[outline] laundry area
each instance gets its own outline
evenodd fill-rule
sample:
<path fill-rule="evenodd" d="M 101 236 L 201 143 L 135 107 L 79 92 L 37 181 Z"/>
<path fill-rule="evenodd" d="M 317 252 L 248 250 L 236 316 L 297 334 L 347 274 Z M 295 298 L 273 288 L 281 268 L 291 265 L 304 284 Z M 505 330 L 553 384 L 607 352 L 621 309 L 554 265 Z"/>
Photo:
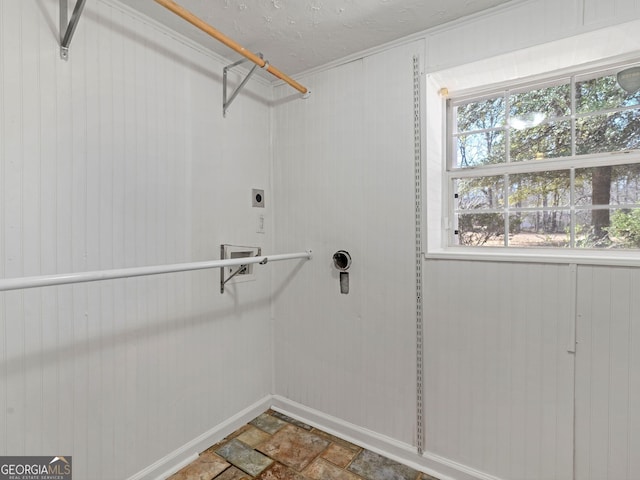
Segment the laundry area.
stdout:
<path fill-rule="evenodd" d="M 640 137 L 640 1 L 625 0 L 0 0 L 0 480 L 97 480 L 637 480 L 640 469 Z"/>

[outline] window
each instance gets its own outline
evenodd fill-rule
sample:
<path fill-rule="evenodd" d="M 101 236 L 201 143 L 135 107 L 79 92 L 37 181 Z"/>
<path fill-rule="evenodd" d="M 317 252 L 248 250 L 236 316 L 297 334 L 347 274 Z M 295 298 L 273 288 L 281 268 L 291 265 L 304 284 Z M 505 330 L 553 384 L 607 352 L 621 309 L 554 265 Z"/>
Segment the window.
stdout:
<path fill-rule="evenodd" d="M 628 93 L 616 82 L 616 70 L 582 73 L 539 83 L 486 92 L 481 96 L 463 96 L 450 99 L 447 104 L 448 146 L 445 192 L 449 199 L 448 216 L 454 220 L 448 239 L 448 245 L 487 247 L 601 249 L 640 249 L 640 92 Z"/>

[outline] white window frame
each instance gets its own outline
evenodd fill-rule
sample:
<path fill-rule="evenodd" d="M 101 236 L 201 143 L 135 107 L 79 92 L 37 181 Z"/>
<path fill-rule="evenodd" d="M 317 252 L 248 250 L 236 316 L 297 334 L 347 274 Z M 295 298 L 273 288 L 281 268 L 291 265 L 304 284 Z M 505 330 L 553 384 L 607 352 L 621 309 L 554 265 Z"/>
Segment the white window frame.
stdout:
<path fill-rule="evenodd" d="M 611 68 L 580 71 L 570 76 L 564 75 L 560 77 L 552 76 L 544 82 L 539 82 L 518 84 L 506 89 L 500 89 L 488 95 L 463 95 L 447 101 L 454 105 L 463 104 L 467 102 L 501 97 L 505 99 L 505 110 L 508 116 L 509 108 L 508 99 L 510 95 L 567 83 L 572 91 L 572 113 L 568 116 L 554 118 L 553 121 L 571 121 L 571 155 L 540 160 L 509 161 L 510 152 L 508 146 L 505 153 L 507 157 L 505 163 L 472 167 L 457 167 L 453 165 L 457 153 L 453 140 L 455 135 L 449 103 L 447 107 L 447 158 L 444 176 L 449 218 L 455 218 L 454 179 L 500 176 L 512 174 L 557 171 L 570 171 L 571 189 L 573 193 L 575 169 L 640 163 L 640 150 L 607 152 L 587 155 L 576 155 L 576 122 L 579 118 L 587 116 L 621 112 L 640 109 L 638 105 L 585 113 L 575 113 L 575 84 L 585 77 L 592 78 L 613 74 L 625 65 Z M 548 209 L 568 211 L 572 219 L 570 236 L 572 241 L 575 241 L 576 212 L 590 210 L 609 209 L 611 205 L 601 206 L 594 205 L 577 207 L 573 202 L 567 207 L 557 207 Z M 506 200 L 504 208 L 478 211 L 477 213 L 505 213 L 505 232 L 508 228 L 507 221 L 509 212 L 514 211 Z M 454 223 L 447 237 L 448 246 L 454 246 L 456 239 L 456 227 Z M 542 208 L 519 208 L 520 212 L 539 212 Z M 496 129 L 502 130 L 508 135 L 508 127 L 502 126 Z M 625 205 L 613 205 L 617 208 L 625 208 Z M 547 249 L 560 247 L 543 247 Z M 515 248 L 505 246 L 500 248 Z"/>
<path fill-rule="evenodd" d="M 425 221 L 427 232 L 424 248 L 426 258 L 475 259 L 479 260 L 618 265 L 640 265 L 640 252 L 636 250 L 612 251 L 555 248 L 479 247 L 449 245 L 449 239 L 453 234 L 453 204 L 449 201 L 451 178 L 463 175 L 478 176 L 479 172 L 472 168 L 460 169 L 450 172 L 447 168 L 447 98 L 478 97 L 489 92 L 527 84 L 553 83 L 554 78 L 569 77 L 591 70 L 609 70 L 625 64 L 636 62 L 640 59 L 640 52 L 634 49 L 624 52 L 595 48 L 610 32 L 605 29 L 550 43 L 437 72 L 427 73 L 425 85 L 426 112 L 425 117 L 426 133 L 424 180 L 427 186 L 425 194 Z M 603 155 L 593 155 L 593 160 L 586 156 L 536 160 L 536 167 L 542 167 L 544 162 L 548 170 L 595 166 Z M 640 160 L 640 154 L 635 152 L 627 154 L 613 154 L 614 162 L 619 164 L 631 163 Z M 491 166 L 497 174 L 505 173 L 502 166 Z M 527 162 L 518 162 L 518 169 L 527 170 Z M 638 28 L 640 22 L 631 22 L 630 28 Z"/>

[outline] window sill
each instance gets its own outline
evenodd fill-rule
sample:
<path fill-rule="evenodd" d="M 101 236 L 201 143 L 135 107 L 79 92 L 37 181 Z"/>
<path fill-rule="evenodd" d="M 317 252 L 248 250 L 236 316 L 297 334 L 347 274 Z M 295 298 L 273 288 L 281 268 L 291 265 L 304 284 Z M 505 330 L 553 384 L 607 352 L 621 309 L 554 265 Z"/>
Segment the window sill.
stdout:
<path fill-rule="evenodd" d="M 603 252 L 591 250 L 578 251 L 572 250 L 523 249 L 494 247 L 483 247 L 479 248 L 469 247 L 451 247 L 431 250 L 424 254 L 424 260 L 448 260 L 471 261 L 529 263 L 579 264 L 586 265 L 596 265 L 626 267 L 640 267 L 640 251 L 629 252 L 609 251 Z"/>

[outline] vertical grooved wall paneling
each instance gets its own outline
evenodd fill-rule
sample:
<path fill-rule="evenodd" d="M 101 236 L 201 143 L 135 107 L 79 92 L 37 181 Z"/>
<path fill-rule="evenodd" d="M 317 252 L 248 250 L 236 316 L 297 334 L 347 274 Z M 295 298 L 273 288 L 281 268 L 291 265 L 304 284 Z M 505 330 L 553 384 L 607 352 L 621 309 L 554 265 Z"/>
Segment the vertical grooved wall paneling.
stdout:
<path fill-rule="evenodd" d="M 304 77 L 313 94 L 303 101 L 286 86 L 272 87 L 257 79 L 248 83 L 223 120 L 221 113 L 221 76 L 224 63 L 110 0 L 88 2 L 72 43 L 69 62 L 59 60 L 58 0 L 0 1 L 0 275 L 7 277 L 217 259 L 220 242 L 259 246 L 269 253 L 314 249 L 314 261 L 257 266 L 256 281 L 230 285 L 225 295 L 219 295 L 217 270 L 0 293 L 0 455 L 73 455 L 76 477 L 91 480 L 127 479 L 272 392 L 409 445 L 415 441 L 415 363 L 412 56 L 420 55 L 428 72 L 483 59 L 640 17 L 639 0 L 616 0 L 605 10 L 600 0 L 535 0 L 517 3 L 428 32 L 424 38 Z M 425 263 L 425 404 L 426 456 L 501 478 L 572 479 L 574 372 L 576 480 L 631 480 L 637 470 L 640 390 L 638 274 L 635 268 L 577 267 L 577 349 L 575 357 L 568 353 L 569 266 L 438 260 Z M 331 256 L 338 248 L 351 251 L 350 293 L 342 296 Z M 265 188 L 266 208 L 258 212 L 250 206 L 250 188 Z M 256 233 L 259 214 L 265 216 L 266 234 Z M 242 76 L 233 72 L 229 82 L 236 85 Z M 522 17 L 532 28 L 522 29 Z"/>
<path fill-rule="evenodd" d="M 580 32 L 583 20 L 580 16 L 583 0 L 529 0 L 523 1 L 509 2 L 489 15 L 455 24 L 433 32 L 429 37 L 427 54 L 428 58 L 427 71 L 434 71 L 483 59 L 509 52 L 573 35 Z M 523 30 L 521 25 L 524 18 L 533 28 Z M 603 3 L 598 0 L 593 0 L 593 3 Z"/>
<path fill-rule="evenodd" d="M 427 261 L 425 271 L 425 304 L 429 306 L 425 315 L 426 413 L 427 451 L 501 478 L 534 479 L 570 479 L 572 470 L 573 388 L 573 355 L 567 352 L 569 301 L 569 266 L 480 262 Z"/>
<path fill-rule="evenodd" d="M 413 96 L 413 55 L 424 55 L 424 42 L 415 42 L 396 49 L 359 60 L 304 78 L 313 94 L 305 101 L 291 99 L 288 88 L 276 86 L 274 150 L 274 164 L 277 210 L 278 250 L 287 250 L 303 243 L 314 251 L 314 261 L 300 270 L 291 265 L 278 266 L 274 285 L 276 393 L 355 424 L 412 444 L 415 432 L 415 392 L 415 308 Z M 349 271 L 350 293 L 340 294 L 339 275 L 332 262 L 332 254 L 341 248 L 350 252 L 353 262 Z"/>
<path fill-rule="evenodd" d="M 639 372 L 640 368 L 640 301 L 637 294 L 640 283 L 640 270 L 632 268 L 613 268 L 584 266 L 579 268 L 578 275 L 576 383 L 576 480 L 631 480 L 637 477 L 639 465 L 637 452 L 640 447 L 640 414 L 637 407 L 640 396 Z"/>
<path fill-rule="evenodd" d="M 640 2 L 637 0 L 613 0 L 609 2 L 603 2 L 596 0 L 584 0 L 584 24 L 590 26 L 600 26 L 620 19 L 629 18 L 634 16 L 640 15 Z"/>
<path fill-rule="evenodd" d="M 413 442 L 415 366 L 414 357 L 414 269 L 406 253 L 413 251 L 413 220 L 403 215 L 413 213 L 413 173 L 401 159 L 413 142 L 404 115 L 411 112 L 410 90 L 402 91 L 404 61 L 409 69 L 412 54 L 425 49 L 399 45 L 384 52 L 303 77 L 314 93 L 304 104 L 294 101 L 285 86 L 275 87 L 274 122 L 274 179 L 276 187 L 278 246 L 286 250 L 301 240 L 315 250 L 313 264 L 303 269 L 283 265 L 274 270 L 275 393 L 408 444 Z M 608 383 L 602 366 L 576 380 L 576 361 L 588 364 L 592 354 L 579 344 L 575 355 L 567 352 L 573 284 L 569 265 L 438 260 L 425 263 L 425 457 L 448 466 L 499 478 L 572 480 L 574 441 L 576 442 L 576 477 L 594 480 L 601 477 L 583 475 L 590 462 L 601 476 L 604 448 L 634 472 L 632 455 L 624 457 L 625 448 L 632 452 L 639 425 L 632 410 L 616 409 L 617 417 L 586 415 L 593 402 L 603 402 Z M 577 0 L 536 0 L 505 5 L 496 11 L 434 30 L 425 36 L 427 73 L 521 49 L 525 59 L 531 47 L 593 30 L 587 15 L 597 2 Z M 330 255 L 341 247 L 355 254 L 351 274 L 351 294 L 341 297 Z M 601 26 L 614 25 L 638 17 L 637 4 L 622 0 Z M 578 293 L 606 310 L 597 292 L 585 293 L 589 287 L 579 266 Z M 640 368 L 630 355 L 629 402 L 636 398 L 632 374 Z M 513 78 L 526 75 L 526 66 L 513 65 Z M 617 435 L 623 420 L 629 420 L 629 432 Z M 576 436 L 574 440 L 574 379 L 576 385 Z M 349 184 L 343 180 L 355 170 L 360 174 Z M 434 198 L 432 183 L 427 183 L 426 199 Z M 629 51 L 636 40 L 630 36 L 624 47 Z M 536 28 L 522 29 L 522 18 Z M 597 390 L 583 393 L 595 381 Z M 594 442 L 600 450 L 585 449 Z M 608 469 L 617 474 L 623 466 Z M 616 439 L 609 440 L 615 426 Z M 624 396 L 614 398 L 618 406 Z"/>
<path fill-rule="evenodd" d="M 73 40 L 68 62 L 59 59 L 58 0 L 17 2 L 0 0 L 0 276 L 14 277 L 218 259 L 220 243 L 255 245 L 271 252 L 271 223 L 264 234 L 257 234 L 250 198 L 251 188 L 264 188 L 270 196 L 270 158 L 264 152 L 270 138 L 269 87 L 256 80 L 236 100 L 226 120 L 221 115 L 221 74 L 224 64 L 109 2 L 88 2 Z M 231 286 L 227 294 L 219 295 L 218 271 L 174 274 L 0 293 L 0 455 L 73 455 L 74 478 L 110 480 L 132 476 L 270 393 L 272 376 L 269 313 L 271 274 L 262 266 L 255 281 Z M 263 211 L 270 223 L 270 208 Z"/>

